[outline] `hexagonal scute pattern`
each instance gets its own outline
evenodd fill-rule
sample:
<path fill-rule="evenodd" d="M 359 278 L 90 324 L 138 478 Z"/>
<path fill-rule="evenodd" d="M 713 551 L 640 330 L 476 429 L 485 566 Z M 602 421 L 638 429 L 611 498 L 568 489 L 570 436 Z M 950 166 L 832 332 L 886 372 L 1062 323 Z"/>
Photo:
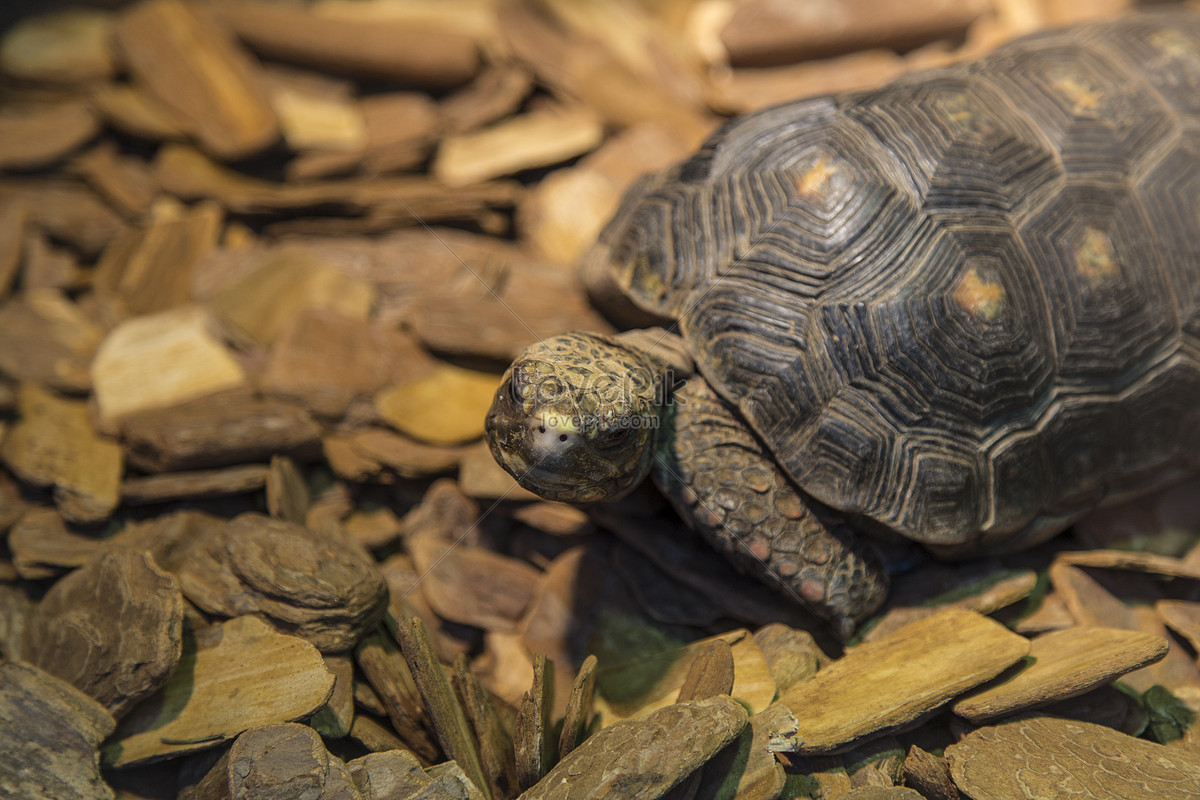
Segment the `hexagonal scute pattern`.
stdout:
<path fill-rule="evenodd" d="M 1028 36 L 975 63 L 906 77 L 880 90 L 799 101 L 728 123 L 692 160 L 643 184 L 602 235 L 619 281 L 642 308 L 678 320 L 705 377 L 741 413 L 803 490 L 820 501 L 946 551 L 1025 547 L 1060 530 L 1099 501 L 1148 489 L 1200 468 L 1200 26 L 1195 15 L 1161 13 Z"/>

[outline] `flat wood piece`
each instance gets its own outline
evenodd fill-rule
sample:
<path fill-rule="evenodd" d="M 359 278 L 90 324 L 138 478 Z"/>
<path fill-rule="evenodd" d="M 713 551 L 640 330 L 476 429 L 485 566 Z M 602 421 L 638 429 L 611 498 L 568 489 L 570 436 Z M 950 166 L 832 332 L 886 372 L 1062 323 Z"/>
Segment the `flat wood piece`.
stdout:
<path fill-rule="evenodd" d="M 117 719 L 164 684 L 179 662 L 182 644 L 183 602 L 176 579 L 159 568 L 144 552 L 109 546 L 77 570 L 57 581 L 38 604 L 28 624 L 22 655 L 25 660 L 69 682 L 103 704 Z"/>
<path fill-rule="evenodd" d="M 293 459 L 281 454 L 275 454 L 271 458 L 266 486 L 266 495 L 268 512 L 272 517 L 298 525 L 304 524 L 306 516 L 311 504 L 311 499 L 304 475 Z"/>
<path fill-rule="evenodd" d="M 39 178 L 0 180 L 0 204 L 15 201 L 24 205 L 28 214 L 28 220 L 35 223 L 56 241 L 67 244 L 85 258 L 95 258 L 114 237 L 125 228 L 123 220 L 89 188 L 78 181 L 51 176 Z"/>
<path fill-rule="evenodd" d="M 257 492 L 267 484 L 268 468 L 264 465 L 253 464 L 216 470 L 203 470 L 175 472 L 128 478 L 121 483 L 122 503 L 129 506 L 150 505 L 176 500 L 194 500 Z"/>
<path fill-rule="evenodd" d="M 535 501 L 539 499 L 537 495 L 519 485 L 514 478 L 497 463 L 486 441 L 479 441 L 462 449 L 459 461 L 459 484 L 463 492 L 471 497 L 483 500 Z"/>
<path fill-rule="evenodd" d="M 536 785 L 521 795 L 523 800 L 543 800 L 597 798 L 619 800 L 626 798 L 657 797 L 684 779 L 737 737 L 748 723 L 745 709 L 726 695 L 709 699 L 667 706 L 642 719 L 621 721 L 599 731 L 564 758 Z"/>
<path fill-rule="evenodd" d="M 159 188 L 147 164 L 138 158 L 120 153 L 115 142 L 106 139 L 74 159 L 70 165 L 71 171 L 79 175 L 120 213 L 130 219 L 136 219 L 150 212 L 151 205 L 158 194 Z"/>
<path fill-rule="evenodd" d="M 410 752 L 400 749 L 388 752 L 375 752 L 349 761 L 347 765 L 357 787 L 370 800 L 383 800 L 387 798 L 409 798 L 431 784 L 432 780 L 425 772 L 421 763 Z"/>
<path fill-rule="evenodd" d="M 764 657 L 779 692 L 784 692 L 792 686 L 813 676 L 821 666 L 828 663 L 829 659 L 820 648 L 810 633 L 779 623 L 770 623 L 754 632 L 753 637 Z"/>
<path fill-rule="evenodd" d="M 365 714 L 356 714 L 348 734 L 349 738 L 357 742 L 369 752 L 402 751 L 408 754 L 407 743 L 399 738 L 390 727 Z"/>
<path fill-rule="evenodd" d="M 971 721 L 977 723 L 1087 692 L 1124 674 L 1159 660 L 1167 654 L 1168 642 L 1157 636 L 1118 629 L 1080 626 L 1042 635 L 1033 639 L 1026 666 L 1015 673 L 954 703 L 953 711 Z"/>
<path fill-rule="evenodd" d="M 24 18 L 7 30 L 0 42 L 0 70 L 10 76 L 24 80 L 72 83 L 108 79 L 115 73 L 115 62 L 111 45 L 112 15 L 102 10 L 78 7 Z"/>
<path fill-rule="evenodd" d="M 961 796 L 951 777 L 948 761 L 943 757 L 935 756 L 915 745 L 911 745 L 903 763 L 903 779 L 905 785 L 918 791 L 920 795 L 928 800 L 960 800 Z"/>
<path fill-rule="evenodd" d="M 11 797 L 43 797 L 58 800 L 111 800 L 116 796 L 101 777 L 96 748 L 114 730 L 115 722 L 102 705 L 69 684 L 31 665 L 15 661 L 0 664 L 0 734 L 5 742 L 5 757 L 0 760 L 0 784 Z"/>
<path fill-rule="evenodd" d="M 326 703 L 333 689 L 334 678 L 326 668 L 319 652 L 308 641 L 278 632 L 255 617 L 240 617 L 194 632 L 194 644 L 186 639 L 179 666 L 161 690 L 137 706 L 125 717 L 103 751 L 105 764 L 119 767 L 210 748 L 252 727 L 306 718 Z"/>
<path fill-rule="evenodd" d="M 785 707 L 776 705 L 750 717 L 749 722 L 736 739 L 722 750 L 702 768 L 700 786 L 695 795 L 696 800 L 716 800 L 720 798 L 736 798 L 740 800 L 773 800 L 782 794 L 787 776 L 775 755 L 782 741 L 792 741 L 796 732 L 796 721 Z"/>
<path fill-rule="evenodd" d="M 482 437 L 484 420 L 499 382 L 498 375 L 443 364 L 423 378 L 383 389 L 375 398 L 376 408 L 386 421 L 399 431 L 418 440 L 437 445 L 461 444 Z"/>
<path fill-rule="evenodd" d="M 1200 580 L 1200 564 L 1190 564 L 1180 559 L 1151 553 L 1116 550 L 1091 550 L 1058 554 L 1057 561 L 1081 567 L 1126 570 L 1146 573 L 1159 576 Z"/>
<path fill-rule="evenodd" d="M 389 469 L 402 478 L 411 479 L 431 478 L 451 472 L 462 460 L 466 451 L 462 446 L 448 445 L 430 445 L 384 428 L 369 428 L 350 435 L 349 446 L 360 456 Z"/>
<path fill-rule="evenodd" d="M 1195 651 L 1200 649 L 1200 602 L 1193 601 L 1159 600 L 1155 607 L 1159 616 L 1168 627 L 1186 639 Z"/>
<path fill-rule="evenodd" d="M 258 53 L 276 60 L 325 69 L 337 73 L 433 88 L 446 88 L 464 83 L 474 75 L 480 65 L 477 44 L 467 31 L 460 32 L 420 20 L 393 16 L 354 16 L 315 12 L 306 7 L 293 7 L 265 2 L 224 2 L 213 5 L 218 18 L 232 29 Z"/>
<path fill-rule="evenodd" d="M 522 790 L 529 790 L 546 775 L 551 765 L 550 741 L 551 713 L 554 703 L 554 664 L 542 652 L 536 652 L 533 659 L 533 680 L 530 688 L 521 700 L 514 732 L 517 786 Z"/>
<path fill-rule="evenodd" d="M 778 701 L 792 710 L 800 724 L 798 752 L 812 754 L 838 752 L 870 738 L 907 726 L 962 692 L 991 679 L 1029 653 L 1030 642 L 989 619 L 969 610 L 950 609 L 909 625 L 882 639 L 858 646 L 808 680 L 794 685 Z"/>
<path fill-rule="evenodd" d="M 124 466 L 121 448 L 116 442 L 98 434 L 92 425 L 86 402 L 61 397 L 37 384 L 28 383 L 18 389 L 18 411 L 20 418 L 0 443 L 0 458 L 20 479 L 39 486 L 53 486 L 56 505 L 64 518 L 72 522 L 93 523 L 105 519 L 116 507 L 120 498 L 120 480 Z"/>
<path fill-rule="evenodd" d="M 320 450 L 320 429 L 315 420 L 301 408 L 282 401 L 229 394 L 219 403 L 206 399 L 159 409 L 147 409 L 134 417 L 123 420 L 121 427 L 131 464 L 146 472 L 183 471 L 268 461 L 272 456 L 281 454 L 309 462 Z"/>
<path fill-rule="evenodd" d="M 224 800 L 228 798 L 261 798 L 265 800 L 284 800 L 291 798 L 311 797 L 315 800 L 362 800 L 349 772 L 336 757 L 330 756 L 317 732 L 303 724 L 283 723 L 252 728 L 239 735 L 230 748 L 193 789 L 187 800 Z"/>
<path fill-rule="evenodd" d="M 676 702 L 683 702 L 706 699 L 723 694 L 730 694 L 734 684 L 734 659 L 732 649 L 727 641 L 718 639 L 710 641 L 697 651 L 681 687 Z"/>
<path fill-rule="evenodd" d="M 327 668 L 335 679 L 333 691 L 324 707 L 315 714 L 309 722 L 323 737 L 335 739 L 348 736 L 355 716 L 354 695 L 354 661 L 349 654 L 325 654 L 323 659 Z"/>
<path fill-rule="evenodd" d="M 982 614 L 990 614 L 1028 597 L 1037 583 L 1037 574 L 1031 570 L 1012 570 L 985 563 L 981 565 L 949 565 L 935 564 L 898 576 L 889 591 L 888 608 L 863 636 L 865 642 L 881 638 L 918 619 L 932 615 L 945 608 L 951 607 L 972 610 Z"/>
<path fill-rule="evenodd" d="M 20 381 L 38 382 L 59 390 L 74 393 L 91 389 L 89 366 L 93 355 L 103 336 L 102 330 L 73 302 L 62 292 L 51 289 L 27 292 L 0 305 L 0 371 Z"/>
<path fill-rule="evenodd" d="M 116 22 L 114 35 L 125 64 L 137 84 L 170 110 L 203 147 L 221 158 L 236 159 L 250 155 L 272 144 L 280 136 L 277 119 L 259 82 L 254 61 L 229 35 L 201 12 L 178 0 L 146 0 L 125 11 Z"/>
<path fill-rule="evenodd" d="M 94 137 L 100 130 L 99 121 L 86 102 L 79 100 L 20 108 L 10 107 L 0 114 L 0 169 L 30 169 L 48 166 L 63 158 Z"/>
<path fill-rule="evenodd" d="M 52 508 L 36 507 L 30 509 L 18 518 L 9 532 L 7 541 L 15 570 L 23 579 L 34 580 L 54 577 L 69 569 L 79 567 L 88 562 L 104 545 L 99 538 L 81 535 L 68 529 L 60 513 Z"/>
<path fill-rule="evenodd" d="M 151 410 L 164 408 L 246 385 L 246 376 L 241 366 L 222 342 L 212 334 L 212 319 L 207 311 L 198 306 L 184 307 L 128 320 L 114 328 L 103 341 L 92 364 L 92 378 L 102 428 L 111 428 L 124 418 Z"/>
<path fill-rule="evenodd" d="M 475 184 L 528 169 L 553 165 L 588 152 L 598 146 L 603 137 L 603 127 L 600 119 L 590 110 L 589 109 L 540 110 L 510 118 L 487 129 L 451 136 L 442 140 L 432 167 L 433 175 L 447 185 L 454 187 Z"/>
<path fill-rule="evenodd" d="M 945 750 L 955 783 L 967 796 L 992 800 L 1025 800 L 1030 797 L 1060 796 L 1065 786 L 1073 796 L 1098 800 L 1157 800 L 1200 796 L 1200 754 L 1180 748 L 1173 748 L 1138 739 L 1099 725 L 1044 716 L 1033 716 L 978 729 Z"/>

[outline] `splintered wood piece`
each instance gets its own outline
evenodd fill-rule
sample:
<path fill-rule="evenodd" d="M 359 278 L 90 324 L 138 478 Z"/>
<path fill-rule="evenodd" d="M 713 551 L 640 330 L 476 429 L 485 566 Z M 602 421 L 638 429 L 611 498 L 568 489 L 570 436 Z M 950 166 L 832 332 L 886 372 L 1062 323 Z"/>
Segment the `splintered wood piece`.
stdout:
<path fill-rule="evenodd" d="M 0 784 L 11 797 L 44 797 L 59 800 L 112 800 L 114 793 L 105 783 L 100 773 L 96 748 L 114 729 L 115 721 L 102 705 L 69 684 L 31 665 L 15 661 L 0 664 L 0 735 L 5 743 L 5 757 L 0 760 Z"/>
<path fill-rule="evenodd" d="M 982 614 L 990 614 L 1028 597 L 1037 583 L 1037 574 L 1031 570 L 1015 570 L 999 569 L 985 564 L 978 567 L 963 567 L 935 564 L 898 577 L 889 592 L 889 608 L 864 636 L 862 641 L 873 641 L 884 637 L 910 623 L 949 607 L 972 610 Z"/>
<path fill-rule="evenodd" d="M 94 137 L 100 130 L 99 121 L 87 103 L 81 100 L 63 102 L 22 108 L 9 108 L 0 114 L 0 169 L 29 169 L 47 166 L 61 159 Z"/>
<path fill-rule="evenodd" d="M 463 458 L 465 450 L 461 446 L 429 445 L 383 428 L 370 428 L 350 435 L 348 442 L 351 449 L 364 458 L 388 468 L 402 478 L 411 479 L 431 478 L 452 471 Z"/>
<path fill-rule="evenodd" d="M 552 757 L 550 753 L 551 713 L 554 703 L 554 664 L 542 652 L 536 652 L 533 661 L 533 682 L 521 701 L 514 731 L 517 785 L 523 791 L 530 790 L 548 773 Z"/>
<path fill-rule="evenodd" d="M 147 472 L 197 469 L 267 461 L 273 454 L 285 454 L 308 461 L 320 450 L 320 427 L 303 409 L 277 400 L 263 400 L 246 396 L 228 396 L 220 403 L 202 400 L 160 409 L 149 409 L 122 422 L 122 433 L 126 443 L 131 464 Z"/>
<path fill-rule="evenodd" d="M 102 428 L 111 428 L 124 418 L 154 409 L 160 409 L 246 385 L 246 375 L 234 356 L 211 331 L 212 321 L 207 311 L 196 305 L 127 320 L 115 327 L 103 341 L 92 363 L 92 379 Z"/>
<path fill-rule="evenodd" d="M 92 388 L 89 368 L 92 356 L 102 337 L 102 332 L 78 306 L 57 290 L 34 290 L 0 305 L 0 370 L 17 380 L 44 383 L 54 388 L 73 393 Z"/>
<path fill-rule="evenodd" d="M 413 92 L 395 92 L 372 95 L 361 99 L 360 104 L 366 130 L 366 142 L 361 158 L 367 172 L 383 173 L 414 168 L 422 164 L 433 146 L 439 123 L 439 109 L 427 95 Z"/>
<path fill-rule="evenodd" d="M 398 736 L 418 757 L 431 764 L 438 756 L 438 747 L 426 730 L 427 716 L 421 705 L 417 689 L 409 667 L 399 647 L 383 628 L 379 627 L 362 638 L 356 650 L 356 659 L 365 676 L 383 704 Z"/>
<path fill-rule="evenodd" d="M 449 364 L 442 364 L 424 378 L 386 388 L 375 396 L 375 405 L 382 417 L 392 426 L 408 436 L 435 445 L 459 444 L 482 437 L 484 421 L 499 382 L 498 375 L 466 369 Z"/>
<path fill-rule="evenodd" d="M 514 632 L 535 591 L 541 575 L 540 571 L 524 562 L 484 548 L 468 546 L 427 534 L 406 537 L 406 545 L 422 578 L 421 589 L 431 608 L 443 619 L 484 629 Z"/>
<path fill-rule="evenodd" d="M 573 683 L 566 707 L 558 747 L 558 759 L 560 760 L 570 753 L 583 741 L 587 734 L 592 715 L 592 707 L 596 678 L 597 658 L 590 654 L 581 665 Z"/>
<path fill-rule="evenodd" d="M 33 81 L 72 83 L 108 79 L 114 74 L 115 66 L 111 43 L 112 14 L 98 9 L 71 8 L 53 13 L 27 17 L 19 21 L 6 31 L 0 43 L 0 70 L 12 77 Z"/>
<path fill-rule="evenodd" d="M 117 507 L 123 463 L 122 452 L 117 443 L 97 434 L 91 423 L 86 402 L 60 397 L 37 384 L 29 383 L 19 387 L 17 400 L 20 418 L 0 443 L 0 457 L 16 476 L 34 485 L 54 487 L 55 502 L 64 518 L 73 522 L 91 523 L 105 519 Z"/>
<path fill-rule="evenodd" d="M 1158 615 L 1168 627 L 1186 639 L 1191 645 L 1194 650 L 1200 651 L 1200 602 L 1190 601 L 1161 600 L 1156 603 L 1155 608 Z M 12 542 L 10 534 L 10 547 Z"/>
<path fill-rule="evenodd" d="M 246 616 L 194 632 L 194 642 L 185 637 L 180 664 L 162 689 L 132 709 L 103 750 L 105 763 L 116 768 L 214 747 L 252 727 L 306 718 L 326 703 L 332 691 L 334 681 L 316 648 L 301 638 L 279 633 L 257 618 Z"/>
<path fill-rule="evenodd" d="M 214 311 L 241 335 L 258 345 L 269 345 L 279 337 L 300 312 L 315 309 L 325 309 L 354 320 L 365 321 L 375 300 L 375 289 L 371 284 L 349 275 L 344 271 L 299 248 L 278 250 L 269 255 L 254 269 L 239 280 L 232 282 L 210 301 Z"/>
<path fill-rule="evenodd" d="M 556 110 L 539 110 L 505 120 L 487 129 L 456 135 L 443 139 L 432 167 L 433 175 L 447 185 L 453 187 L 470 185 L 532 168 L 549 166 L 583 154 L 595 148 L 603 140 L 603 126 L 600 119 L 591 111 L 585 108 Z"/>
<path fill-rule="evenodd" d="M 71 251 L 53 244 L 45 234 L 32 230 L 26 236 L 24 248 L 25 253 L 21 276 L 21 286 L 27 290 L 51 289 L 76 290 L 87 288 L 89 276 L 84 276 L 77 259 Z"/>
<path fill-rule="evenodd" d="M 188 123 L 147 92 L 130 84 L 106 83 L 96 88 L 91 97 L 97 109 L 114 128 L 134 136 L 154 141 L 178 141 L 186 138 L 185 129 Z"/>
<path fill-rule="evenodd" d="M 994 677 L 1029 653 L 1030 641 L 1005 629 L 1002 625 L 971 611 L 949 609 L 902 628 L 888 637 L 858 646 L 814 676 L 790 688 L 779 701 L 792 710 L 800 723 L 798 752 L 815 754 L 842 751 L 871 737 L 894 731 L 914 722 L 962 692 Z"/>
<path fill-rule="evenodd" d="M 228 798 L 257 797 L 261 798 L 312 797 L 322 800 L 358 800 L 360 796 L 351 779 L 351 774 L 337 758 L 330 756 L 317 732 L 310 727 L 295 723 L 283 723 L 252 728 L 239 735 L 232 745 L 192 790 L 188 800 L 224 800 Z"/>
<path fill-rule="evenodd" d="M 252 59 L 223 30 L 200 11 L 177 0 L 146 0 L 125 11 L 117 21 L 114 34 L 125 64 L 137 83 L 184 122 L 188 132 L 204 147 L 222 159 L 239 159 L 271 145 L 279 136 L 278 123 L 263 90 Z"/>
<path fill-rule="evenodd" d="M 460 766 L 479 790 L 490 798 L 489 784 L 485 777 L 473 733 L 467 721 L 465 713 L 435 652 L 424 624 L 418 617 L 407 617 L 397 621 L 395 633 L 431 724 L 444 752 Z"/>
<path fill-rule="evenodd" d="M 172 500 L 212 498 L 254 492 L 260 490 L 267 484 L 268 468 L 260 463 L 216 470 L 176 472 L 130 478 L 121 483 L 122 503 L 132 506 L 156 504 Z"/>
<path fill-rule="evenodd" d="M 594 525 L 586 512 L 575 506 L 560 502 L 541 500 L 520 506 L 512 511 L 512 518 L 551 536 L 567 537 L 587 534 L 594 530 Z"/>
<path fill-rule="evenodd" d="M 518 792 L 512 738 L 497 709 L 496 700 L 484 686 L 478 676 L 471 671 L 470 664 L 465 654 L 461 654 L 454 660 L 454 685 L 470 722 L 479 746 L 481 766 L 488 781 L 491 797 L 497 800 L 514 797 Z"/>
<path fill-rule="evenodd" d="M 333 691 L 325 706 L 312 717 L 310 724 L 325 738 L 341 738 L 349 735 L 355 717 L 354 696 L 354 662 L 348 654 L 325 654 L 323 659 L 327 668 L 335 679 Z"/>
<path fill-rule="evenodd" d="M 773 3 L 769 0 L 748 0 L 737 4 L 720 37 L 732 63 L 742 65 L 778 64 L 873 47 L 882 47 L 902 51 L 937 39 L 961 35 L 972 21 L 991 10 L 988 0 L 970 0 L 949 5 L 933 0 L 922 0 L 900 7 L 878 0 L 848 0 L 840 4 L 837 15 L 814 14 L 811 9 Z"/>
<path fill-rule="evenodd" d="M 400 739 L 391 728 L 362 713 L 355 715 L 348 736 L 372 753 L 395 751 L 409 752 L 407 743 Z"/>
<path fill-rule="evenodd" d="M 56 582 L 38 604 L 28 624 L 22 658 L 67 681 L 105 705 L 113 716 L 120 719 L 129 709 L 163 685 L 180 660 L 184 606 L 176 578 L 162 571 L 144 552 L 111 547 L 95 555 L 88 563 Z"/>
<path fill-rule="evenodd" d="M 362 111 L 354 98 L 328 92 L 306 91 L 299 86 L 280 85 L 271 90 L 270 101 L 278 116 L 284 140 L 291 150 L 299 151 L 316 149 L 360 153 L 366 142 L 367 133 Z"/>
<path fill-rule="evenodd" d="M 272 517 L 298 525 L 304 525 L 307 512 L 311 505 L 311 498 L 302 472 L 292 459 L 280 454 L 274 454 L 271 458 L 266 486 L 266 496 L 268 512 Z"/>
<path fill-rule="evenodd" d="M 743 707 L 726 695 L 709 699 L 667 706 L 642 719 L 621 721 L 599 731 L 564 758 L 536 785 L 522 795 L 523 800 L 579 800 L 602 797 L 608 800 L 658 796 L 684 779 L 736 738 L 747 725 L 747 714 Z"/>
<path fill-rule="evenodd" d="M 1200 796 L 1200 754 L 1181 748 L 1168 747 L 1135 738 L 1096 724 L 1036 715 L 978 729 L 945 750 L 956 785 L 970 797 L 985 797 L 991 800 L 1016 800 L 1039 796 L 1059 796 L 1066 785 L 1074 796 L 1106 800 L 1157 800 Z"/>
<path fill-rule="evenodd" d="M 1126 673 L 1159 660 L 1167 654 L 1168 642 L 1157 636 L 1112 628 L 1074 627 L 1036 637 L 1032 640 L 1028 664 L 1014 675 L 959 700 L 952 707 L 955 713 L 975 723 L 1085 693 Z"/>
<path fill-rule="evenodd" d="M 94 278 L 95 291 L 111 306 L 113 319 L 164 311 L 182 306 L 190 301 L 192 272 L 196 263 L 216 247 L 223 220 L 223 212 L 215 202 L 207 201 L 177 213 L 152 217 L 146 226 L 132 229 L 112 241 L 99 261 Z"/>
<path fill-rule="evenodd" d="M 526 68 L 514 61 L 501 61 L 491 63 L 469 84 L 442 100 L 439 110 L 443 128 L 447 133 L 462 134 L 496 121 L 515 113 L 534 88 L 533 76 Z"/>
<path fill-rule="evenodd" d="M 935 756 L 915 745 L 911 745 L 903 763 L 903 777 L 905 785 L 914 788 L 927 800 L 961 800 L 961 796 L 954 784 L 950 771 L 949 764 L 945 758 Z"/>
<path fill-rule="evenodd" d="M 676 702 L 683 702 L 706 699 L 723 694 L 730 694 L 734 684 L 734 660 L 732 650 L 728 642 L 718 639 L 709 642 L 697 651 L 681 687 Z"/>
<path fill-rule="evenodd" d="M 210 4 L 216 16 L 261 55 L 278 60 L 355 76 L 434 88 L 448 88 L 467 82 L 478 71 L 480 59 L 476 41 L 465 33 L 426 23 L 419 19 L 390 18 L 383 16 L 357 18 L 317 12 L 308 7 L 282 5 L 265 2 L 222 2 Z"/>
<path fill-rule="evenodd" d="M 82 566 L 104 545 L 100 539 L 80 535 L 68 530 L 60 513 L 50 508 L 32 508 L 17 519 L 9 532 L 7 542 L 15 569 L 20 576 L 28 580 L 37 580 L 56 576 L 65 570 Z M 9 498 L 0 498 L 6 503 Z"/>

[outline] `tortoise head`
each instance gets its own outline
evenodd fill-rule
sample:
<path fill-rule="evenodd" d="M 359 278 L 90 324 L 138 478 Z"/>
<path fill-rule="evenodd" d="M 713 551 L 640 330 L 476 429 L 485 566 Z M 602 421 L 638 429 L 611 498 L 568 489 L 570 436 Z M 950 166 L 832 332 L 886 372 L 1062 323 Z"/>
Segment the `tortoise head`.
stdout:
<path fill-rule="evenodd" d="M 485 422 L 489 444 L 496 461 L 522 486 L 547 499 L 579 503 L 618 498 L 636 486 L 649 472 L 661 410 L 661 380 L 651 360 L 598 334 L 576 332 L 547 339 L 524 350 L 505 373 Z"/>

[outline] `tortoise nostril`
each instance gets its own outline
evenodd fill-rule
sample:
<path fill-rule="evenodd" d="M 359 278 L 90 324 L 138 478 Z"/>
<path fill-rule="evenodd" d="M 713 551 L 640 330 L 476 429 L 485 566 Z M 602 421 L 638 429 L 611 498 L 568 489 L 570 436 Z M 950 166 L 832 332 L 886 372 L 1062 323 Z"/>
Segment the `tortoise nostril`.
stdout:
<path fill-rule="evenodd" d="M 567 434 L 560 434 L 559 438 L 558 436 L 560 442 L 565 442 L 569 439 L 568 438 Z"/>
<path fill-rule="evenodd" d="M 546 428 L 544 425 L 540 425 L 538 429 L 539 433 L 546 433 Z"/>

